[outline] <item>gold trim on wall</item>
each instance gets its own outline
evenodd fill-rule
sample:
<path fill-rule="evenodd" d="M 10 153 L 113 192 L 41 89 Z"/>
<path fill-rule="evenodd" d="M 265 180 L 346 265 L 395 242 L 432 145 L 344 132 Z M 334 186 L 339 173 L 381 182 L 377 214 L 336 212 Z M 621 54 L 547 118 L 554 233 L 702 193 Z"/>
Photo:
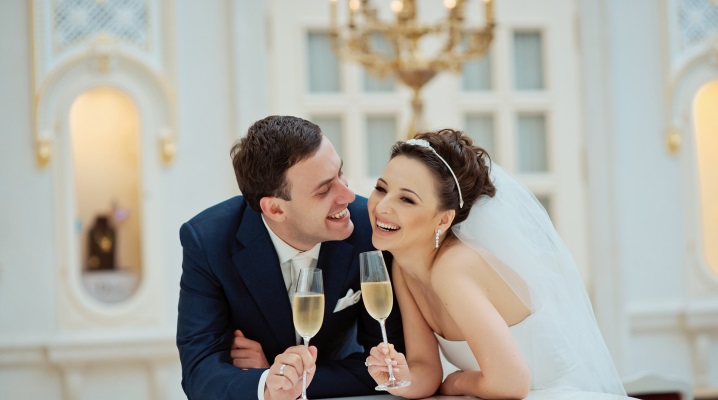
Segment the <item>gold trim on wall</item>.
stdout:
<path fill-rule="evenodd" d="M 82 64 L 87 64 L 94 73 L 105 75 L 113 73 L 121 63 L 129 63 L 140 67 L 142 74 L 154 81 L 162 96 L 166 113 L 164 123 L 167 127 L 158 132 L 144 132 L 158 138 L 159 157 L 163 164 L 168 165 L 172 163 L 177 152 L 176 140 L 177 134 L 176 96 L 174 82 L 173 48 L 174 44 L 174 26 L 171 18 L 174 4 L 173 0 L 145 0 L 145 6 L 148 19 L 147 57 L 154 57 L 149 52 L 150 44 L 156 41 L 164 45 L 155 47 L 160 65 L 121 50 L 121 41 L 113 37 L 100 33 L 75 45 L 83 46 L 85 50 L 61 59 L 50 68 L 46 64 L 49 60 L 43 60 L 43 45 L 54 47 L 54 31 L 49 43 L 43 43 L 46 39 L 39 30 L 44 20 L 41 13 L 52 12 L 55 2 L 51 3 L 50 10 L 44 9 L 42 0 L 31 0 L 28 7 L 29 15 L 31 62 L 33 104 L 32 109 L 32 130 L 33 150 L 37 166 L 45 169 L 51 162 L 54 155 L 54 137 L 57 133 L 52 127 L 42 126 L 40 112 L 49 90 L 63 79 L 63 75 Z M 162 28 L 155 36 L 151 35 L 153 18 L 149 14 L 153 14 Z"/>
<path fill-rule="evenodd" d="M 37 57 L 35 19 L 35 0 L 29 2 L 29 22 L 30 32 L 31 70 L 32 76 L 31 83 L 33 100 L 32 113 L 32 123 L 33 145 L 36 163 L 39 168 L 45 168 L 49 163 L 52 157 L 52 149 L 51 140 L 48 136 L 42 137 L 39 132 L 39 123 L 38 119 L 40 96 L 38 92 L 37 71 Z"/>
<path fill-rule="evenodd" d="M 168 128 L 164 128 L 160 133 L 159 145 L 161 157 L 163 164 L 168 165 L 172 163 L 175 157 L 177 151 L 176 142 L 176 138 L 174 132 Z"/>
<path fill-rule="evenodd" d="M 672 155 L 676 155 L 680 149 L 682 142 L 679 128 L 673 127 L 668 129 L 666 137 L 666 146 L 668 153 Z"/>

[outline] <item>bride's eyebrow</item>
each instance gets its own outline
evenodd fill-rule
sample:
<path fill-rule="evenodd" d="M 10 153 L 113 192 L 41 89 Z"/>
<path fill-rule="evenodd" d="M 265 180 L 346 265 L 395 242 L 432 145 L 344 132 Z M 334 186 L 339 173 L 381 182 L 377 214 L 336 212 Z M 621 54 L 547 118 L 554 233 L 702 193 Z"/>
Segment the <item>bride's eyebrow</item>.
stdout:
<path fill-rule="evenodd" d="M 419 195 L 417 193 L 410 189 L 406 188 L 400 188 L 400 190 L 412 193 L 414 195 L 421 201 L 423 202 L 423 201 Z"/>

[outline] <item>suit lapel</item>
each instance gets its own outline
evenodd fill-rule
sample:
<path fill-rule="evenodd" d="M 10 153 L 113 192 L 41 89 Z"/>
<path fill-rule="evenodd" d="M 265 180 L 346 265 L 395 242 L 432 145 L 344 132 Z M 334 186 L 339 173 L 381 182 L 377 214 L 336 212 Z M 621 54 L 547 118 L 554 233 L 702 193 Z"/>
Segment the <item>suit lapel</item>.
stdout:
<path fill-rule="evenodd" d="M 285 348 L 295 344 L 295 337 L 291 309 L 276 252 L 260 215 L 247 207 L 236 236 L 242 247 L 232 258 L 235 267 L 258 306 L 266 321 L 279 343 Z"/>
<path fill-rule="evenodd" d="M 333 312 L 338 300 L 346 294 L 341 292 L 346 288 L 344 284 L 352 270 L 352 264 L 355 257 L 355 247 L 347 242 L 341 241 L 323 242 L 321 249 L 317 265 L 323 272 L 325 299 L 325 306 L 324 320 L 327 321 Z"/>

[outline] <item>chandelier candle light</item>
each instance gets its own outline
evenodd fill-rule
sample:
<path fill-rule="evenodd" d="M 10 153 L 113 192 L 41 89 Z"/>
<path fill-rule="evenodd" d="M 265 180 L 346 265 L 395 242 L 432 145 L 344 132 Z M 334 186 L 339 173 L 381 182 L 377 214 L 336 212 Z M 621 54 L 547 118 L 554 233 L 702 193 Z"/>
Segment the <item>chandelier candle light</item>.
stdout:
<path fill-rule="evenodd" d="M 421 89 L 438 73 L 446 70 L 458 73 L 466 62 L 484 55 L 488 50 L 492 41 L 495 24 L 494 19 L 493 0 L 482 0 L 485 23 L 481 28 L 466 28 L 465 23 L 465 13 L 467 0 L 443 0 L 448 15 L 444 19 L 434 23 L 425 23 L 418 20 L 416 0 L 391 0 L 390 7 L 395 17 L 393 21 L 383 21 L 379 16 L 379 12 L 370 0 L 348 0 L 348 21 L 346 26 L 340 28 L 338 24 L 338 0 L 329 0 L 330 8 L 330 35 L 333 47 L 338 56 L 343 59 L 360 63 L 372 74 L 381 78 L 393 74 L 412 90 L 412 119 L 408 131 L 408 138 L 423 127 L 423 101 L 421 97 Z M 436 53 L 429 56 L 422 53 L 421 40 L 426 37 L 435 37 L 441 42 Z M 391 51 L 380 51 L 372 44 L 378 37 L 391 46 Z"/>

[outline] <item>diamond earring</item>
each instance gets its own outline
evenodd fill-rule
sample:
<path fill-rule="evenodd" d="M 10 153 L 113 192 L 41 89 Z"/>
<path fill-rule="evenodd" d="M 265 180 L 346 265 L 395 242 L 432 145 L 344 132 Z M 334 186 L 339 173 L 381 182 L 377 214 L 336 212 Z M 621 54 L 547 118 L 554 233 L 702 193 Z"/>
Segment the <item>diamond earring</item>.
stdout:
<path fill-rule="evenodd" d="M 439 237 L 442 231 L 440 230 L 442 229 L 437 229 L 435 237 L 435 248 L 437 248 L 438 250 L 439 244 Z"/>

